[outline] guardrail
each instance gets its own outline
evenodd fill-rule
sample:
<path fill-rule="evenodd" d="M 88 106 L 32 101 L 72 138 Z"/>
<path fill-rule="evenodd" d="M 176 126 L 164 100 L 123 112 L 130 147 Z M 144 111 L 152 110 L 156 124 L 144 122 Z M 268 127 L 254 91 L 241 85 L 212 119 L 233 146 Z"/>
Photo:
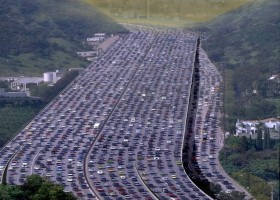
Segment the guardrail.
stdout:
<path fill-rule="evenodd" d="M 157 194 L 154 193 L 147 185 L 144 181 L 139 173 L 139 172 L 135 164 L 134 165 L 134 166 L 138 176 L 142 183 L 154 198 L 155 199 L 159 200 L 160 199 Z"/>
<path fill-rule="evenodd" d="M 1 184 L 5 184 L 4 185 L 7 183 L 6 179 L 8 167 L 11 161 L 15 156 L 21 149 L 17 151 L 13 154 L 13 155 L 9 160 L 3 171 L 3 173 L 1 179 Z"/>
<path fill-rule="evenodd" d="M 191 182 L 199 188 L 202 193 L 210 199 L 214 199 L 208 195 L 203 189 L 199 187 L 189 175 L 188 173 L 190 172 L 194 172 L 194 167 L 192 166 L 192 162 L 190 158 L 193 151 L 193 147 L 194 141 L 193 136 L 193 127 L 194 125 L 191 119 L 192 118 L 193 119 L 195 115 L 196 111 L 194 108 L 197 104 L 197 98 L 193 97 L 198 95 L 199 78 L 199 56 L 200 42 L 200 38 L 198 38 L 197 41 L 195 57 L 195 61 L 193 65 L 191 84 L 191 87 L 189 93 L 189 101 L 188 103 L 186 117 L 185 122 L 184 135 L 182 143 L 181 156 L 181 161 L 183 164 L 184 170 L 186 174 L 189 178 Z"/>

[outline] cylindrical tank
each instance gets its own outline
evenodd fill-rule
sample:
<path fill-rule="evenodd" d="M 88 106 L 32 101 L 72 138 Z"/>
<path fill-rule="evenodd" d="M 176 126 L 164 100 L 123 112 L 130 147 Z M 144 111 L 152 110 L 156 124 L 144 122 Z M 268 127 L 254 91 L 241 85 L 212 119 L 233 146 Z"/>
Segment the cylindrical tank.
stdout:
<path fill-rule="evenodd" d="M 56 81 L 56 72 L 47 72 L 43 74 L 44 78 L 44 82 L 50 82 L 55 83 Z"/>

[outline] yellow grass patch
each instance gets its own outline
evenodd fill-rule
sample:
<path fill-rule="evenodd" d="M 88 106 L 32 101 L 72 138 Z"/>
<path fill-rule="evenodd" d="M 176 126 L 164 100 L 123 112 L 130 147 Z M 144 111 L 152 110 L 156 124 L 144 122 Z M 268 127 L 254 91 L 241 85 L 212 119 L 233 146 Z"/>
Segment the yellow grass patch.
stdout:
<path fill-rule="evenodd" d="M 222 14 L 237 8 L 251 0 L 81 0 L 98 8 L 108 15 L 114 19 L 119 22 L 130 23 L 139 23 L 159 25 L 172 26 L 183 26 L 190 25 L 196 22 L 205 22 L 210 20 Z"/>

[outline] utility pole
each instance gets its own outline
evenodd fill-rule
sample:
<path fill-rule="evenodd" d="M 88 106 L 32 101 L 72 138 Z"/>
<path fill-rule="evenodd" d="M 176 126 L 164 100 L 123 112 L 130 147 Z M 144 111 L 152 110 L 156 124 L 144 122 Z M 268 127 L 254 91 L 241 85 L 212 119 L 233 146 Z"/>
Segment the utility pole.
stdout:
<path fill-rule="evenodd" d="M 225 117 L 227 112 L 226 111 L 226 77 L 225 66 L 225 62 L 223 62 L 225 61 L 221 62 L 222 71 L 223 83 L 223 124 L 224 134 L 225 134 L 226 127 L 226 123 L 225 119 L 226 121 Z"/>

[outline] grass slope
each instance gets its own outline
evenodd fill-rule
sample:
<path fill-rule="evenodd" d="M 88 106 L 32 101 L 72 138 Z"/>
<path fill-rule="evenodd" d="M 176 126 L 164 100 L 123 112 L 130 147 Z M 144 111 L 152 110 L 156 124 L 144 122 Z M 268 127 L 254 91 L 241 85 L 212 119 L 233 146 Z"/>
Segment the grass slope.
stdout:
<path fill-rule="evenodd" d="M 113 33 L 126 31 L 126 30 L 96 9 L 80 1 L 74 0 L 61 0 L 57 1 L 53 0 L 16 0 L 12 1 L 8 0 L 2 0 L 0 3 L 0 55 L 0 75 L 6 75 L 40 73 L 46 70 L 50 70 L 72 66 L 83 66 L 87 64 L 77 57 L 74 52 L 82 49 L 82 40 L 93 35 L 94 33 L 99 32 Z"/>
<path fill-rule="evenodd" d="M 22 126 L 34 117 L 42 107 L 40 106 L 9 106 L 0 107 L 0 148 L 12 137 L 17 133 L 15 132 L 22 128 Z"/>
<path fill-rule="evenodd" d="M 241 8 L 217 18 L 210 23 L 198 26 L 197 30 L 206 35 L 207 40 L 202 43 L 203 47 L 208 53 L 212 61 L 214 61 L 221 70 L 224 69 L 226 79 L 225 82 L 231 85 L 230 89 L 225 91 L 226 97 L 229 101 L 226 101 L 226 111 L 233 122 L 238 118 L 252 118 L 256 119 L 268 117 L 275 117 L 278 115 L 276 107 L 273 101 L 266 101 L 265 98 L 279 99 L 280 95 L 280 84 L 275 81 L 268 81 L 269 77 L 274 74 L 279 74 L 279 70 L 280 56 L 279 58 L 280 46 L 278 44 L 280 40 L 280 2 L 277 0 L 256 0 L 241 7 Z M 228 94 L 235 98 L 227 98 Z M 257 94 L 252 93 L 256 90 Z"/>

